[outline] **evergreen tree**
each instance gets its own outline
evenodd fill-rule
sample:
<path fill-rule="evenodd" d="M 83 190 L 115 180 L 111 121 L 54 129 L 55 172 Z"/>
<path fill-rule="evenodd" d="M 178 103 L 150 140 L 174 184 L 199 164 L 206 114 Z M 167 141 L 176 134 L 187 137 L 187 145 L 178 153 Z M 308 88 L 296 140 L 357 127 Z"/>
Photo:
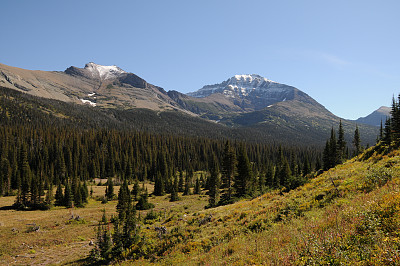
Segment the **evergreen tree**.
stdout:
<path fill-rule="evenodd" d="M 194 190 L 194 194 L 201 194 L 201 187 L 199 178 L 197 178 L 196 181 Z"/>
<path fill-rule="evenodd" d="M 180 171 L 179 174 L 178 190 L 178 192 L 184 192 L 184 182 L 183 171 Z"/>
<path fill-rule="evenodd" d="M 224 204 L 228 204 L 232 202 L 233 188 L 233 183 L 235 174 L 236 164 L 236 155 L 232 147 L 231 146 L 229 141 L 226 141 L 224 149 L 224 155 L 222 163 L 222 178 L 223 186 L 224 192 L 223 190 L 222 200 Z"/>
<path fill-rule="evenodd" d="M 187 173 L 185 179 L 185 186 L 184 190 L 183 195 L 191 195 L 191 183 L 189 173 Z"/>
<path fill-rule="evenodd" d="M 259 192 L 262 194 L 264 194 L 266 191 L 266 185 L 265 170 L 264 172 L 259 174 L 258 183 Z"/>
<path fill-rule="evenodd" d="M 342 163 L 346 158 L 345 157 L 346 142 L 344 136 L 344 132 L 342 124 L 342 122 L 340 119 L 339 127 L 337 145 L 337 154 L 338 158 L 337 161 L 338 163 Z"/>
<path fill-rule="evenodd" d="M 384 131 L 385 133 L 384 135 L 384 139 L 383 139 L 386 144 L 390 144 L 392 141 L 392 133 L 391 120 L 392 119 L 388 118 L 385 123 L 385 127 Z"/>
<path fill-rule="evenodd" d="M 118 202 L 116 207 L 119 217 L 120 220 L 122 221 L 126 218 L 129 205 L 131 205 L 131 200 L 129 188 L 126 179 L 120 188 L 118 195 Z"/>
<path fill-rule="evenodd" d="M 49 209 L 50 208 L 53 206 L 53 198 L 54 200 L 53 191 L 53 185 L 50 183 L 49 182 L 46 195 L 45 200 L 46 207 Z"/>
<path fill-rule="evenodd" d="M 378 140 L 377 142 L 381 141 L 382 139 L 383 141 L 384 134 L 383 127 L 382 118 L 380 124 L 379 137 L 378 135 Z"/>
<path fill-rule="evenodd" d="M 79 182 L 78 185 L 76 187 L 74 195 L 74 206 L 77 207 L 83 207 L 83 200 L 81 192 L 81 186 Z"/>
<path fill-rule="evenodd" d="M 251 165 L 246 152 L 243 146 L 239 149 L 239 153 L 237 161 L 237 174 L 235 177 L 235 181 L 234 186 L 236 191 L 236 195 L 239 197 L 248 196 L 252 195 L 254 192 L 253 176 L 252 169 Z"/>
<path fill-rule="evenodd" d="M 355 155 L 358 155 L 361 151 L 361 142 L 359 130 L 357 125 L 355 131 L 354 136 L 353 142 L 355 149 Z"/>
<path fill-rule="evenodd" d="M 107 189 L 105 197 L 108 199 L 106 200 L 113 200 L 114 196 L 115 196 L 114 191 L 114 186 L 113 181 L 111 177 L 108 177 L 107 184 Z"/>
<path fill-rule="evenodd" d="M 173 184 L 171 193 L 170 202 L 172 202 L 180 200 L 178 194 L 177 188 L 178 188 L 177 180 L 175 180 L 174 184 Z"/>
<path fill-rule="evenodd" d="M 68 208 L 71 208 L 73 205 L 73 194 L 71 190 L 71 188 L 68 182 L 66 182 L 64 192 L 64 201 L 63 205 Z"/>
<path fill-rule="evenodd" d="M 61 183 L 58 183 L 55 196 L 55 206 L 64 206 L 64 197 L 61 185 Z"/>
<path fill-rule="evenodd" d="M 291 171 L 290 166 L 286 158 L 284 158 L 283 163 L 279 169 L 278 176 L 279 184 L 284 187 L 288 189 L 290 188 L 290 182 L 292 175 Z"/>
<path fill-rule="evenodd" d="M 209 183 L 209 188 L 210 186 L 209 193 L 209 203 L 208 207 L 213 207 L 217 206 L 220 199 L 220 195 L 221 177 L 220 178 L 219 168 L 215 154 L 213 154 L 212 158 L 210 174 Z"/>
<path fill-rule="evenodd" d="M 136 205 L 136 209 L 139 210 L 146 210 L 150 209 L 154 207 L 154 204 L 148 202 L 148 192 L 146 188 L 143 193 L 141 195 L 137 204 Z"/>
<path fill-rule="evenodd" d="M 137 201 L 140 191 L 139 180 L 136 178 L 134 182 L 134 183 L 131 194 L 132 194 L 134 202 L 135 201 Z"/>
<path fill-rule="evenodd" d="M 159 171 L 157 171 L 157 173 L 155 177 L 155 181 L 154 190 L 153 194 L 157 196 L 161 196 L 165 195 L 164 184 L 163 180 Z"/>

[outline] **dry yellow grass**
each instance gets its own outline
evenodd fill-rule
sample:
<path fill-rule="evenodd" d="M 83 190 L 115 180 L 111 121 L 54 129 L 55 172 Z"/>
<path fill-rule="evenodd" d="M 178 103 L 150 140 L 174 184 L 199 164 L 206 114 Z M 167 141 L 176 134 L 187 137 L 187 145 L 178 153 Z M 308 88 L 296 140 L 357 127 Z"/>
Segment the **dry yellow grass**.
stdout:
<path fill-rule="evenodd" d="M 105 208 L 108 217 L 116 213 L 116 207 L 117 201 L 111 201 L 106 204 L 102 204 L 98 201 L 91 199 L 85 208 L 79 208 L 67 209 L 63 207 L 56 207 L 47 211 L 30 211 L 0 210 L 0 265 L 14 264 L 19 265 L 58 264 L 70 264 L 86 258 L 90 251 L 93 247 L 89 245 L 90 241 L 94 239 L 96 226 L 101 217 Z M 192 195 L 183 197 L 186 200 L 170 203 L 167 195 L 162 197 L 149 197 L 149 201 L 155 204 L 154 211 L 170 215 L 171 214 L 181 215 L 203 209 L 207 201 L 207 196 Z M 93 187 L 93 198 L 104 195 L 106 186 L 101 186 L 94 185 L 88 186 L 89 190 Z M 14 203 L 15 197 L 0 197 L 0 208 L 10 206 Z M 86 222 L 82 223 L 71 220 L 72 216 L 79 216 Z M 153 191 L 153 184 L 146 183 L 145 185 L 150 193 Z M 33 225 L 41 226 L 38 231 L 29 232 Z M 117 195 L 120 186 L 115 186 L 114 190 Z M 141 211 L 140 214 L 143 217 L 148 211 Z M 103 183 L 107 180 L 102 180 Z"/>

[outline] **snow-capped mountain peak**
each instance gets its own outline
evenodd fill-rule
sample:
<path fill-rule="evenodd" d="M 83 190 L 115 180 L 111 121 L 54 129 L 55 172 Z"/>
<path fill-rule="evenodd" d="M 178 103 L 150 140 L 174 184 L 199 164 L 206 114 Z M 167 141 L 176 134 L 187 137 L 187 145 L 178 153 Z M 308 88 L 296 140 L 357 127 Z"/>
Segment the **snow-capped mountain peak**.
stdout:
<path fill-rule="evenodd" d="M 86 64 L 84 69 L 90 72 L 93 78 L 94 77 L 98 77 L 103 80 L 114 78 L 121 76 L 123 74 L 128 73 L 115 65 L 111 66 L 107 66 L 96 64 L 92 62 L 91 62 L 87 64 Z"/>
<path fill-rule="evenodd" d="M 285 89 L 287 86 L 273 81 L 256 74 L 243 74 L 239 75 L 235 75 L 227 80 L 219 84 L 205 86 L 199 90 L 195 92 L 188 93 L 189 96 L 195 97 L 199 98 L 206 97 L 214 93 L 220 93 L 228 97 L 233 98 L 237 97 L 241 98 L 246 97 L 253 93 L 263 93 L 281 91 Z"/>

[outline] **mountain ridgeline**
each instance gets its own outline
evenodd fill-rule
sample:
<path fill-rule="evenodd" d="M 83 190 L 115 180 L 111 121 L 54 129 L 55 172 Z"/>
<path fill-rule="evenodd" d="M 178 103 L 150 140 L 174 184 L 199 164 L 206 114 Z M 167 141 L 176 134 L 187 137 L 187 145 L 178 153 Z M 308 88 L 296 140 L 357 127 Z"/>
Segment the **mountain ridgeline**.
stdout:
<path fill-rule="evenodd" d="M 70 67 L 63 72 L 51 71 L 36 71 L 21 69 L 0 64 L 0 86 L 43 98 L 74 104 L 74 108 L 65 107 L 65 104 L 52 102 L 52 107 L 44 110 L 39 107 L 36 111 L 60 117 L 64 120 L 79 121 L 100 126 L 111 123 L 120 127 L 163 132 L 180 132 L 184 135 L 201 136 L 209 136 L 259 142 L 299 144 L 322 146 L 329 135 L 331 127 L 338 127 L 340 118 L 334 115 L 307 94 L 294 87 L 278 83 L 256 75 L 237 75 L 219 84 L 205 86 L 199 90 L 186 95 L 176 91 L 168 91 L 147 82 L 133 73 L 129 73 L 115 66 L 104 66 L 89 62 L 84 68 Z M 374 144 L 379 129 L 366 125 L 359 125 L 363 143 Z M 356 126 L 354 122 L 343 120 L 343 126 L 348 140 L 350 140 Z M 45 99 L 31 98 L 29 101 L 45 103 Z M 88 106 L 93 108 L 80 108 L 79 105 Z M 54 106 L 62 107 L 63 111 L 58 110 Z M 93 112 L 93 116 L 87 115 Z"/>

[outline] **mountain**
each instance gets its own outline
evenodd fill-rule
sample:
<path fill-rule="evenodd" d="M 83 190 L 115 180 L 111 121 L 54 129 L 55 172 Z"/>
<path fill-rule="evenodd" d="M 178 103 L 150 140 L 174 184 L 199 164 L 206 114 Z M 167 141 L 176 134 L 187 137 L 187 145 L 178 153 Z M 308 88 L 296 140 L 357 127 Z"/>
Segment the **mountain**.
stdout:
<path fill-rule="evenodd" d="M 56 106 L 63 106 L 61 111 L 54 107 L 52 102 L 45 112 L 53 112 L 64 117 L 70 117 L 75 121 L 84 121 L 88 124 L 99 126 L 100 116 L 104 124 L 108 116 L 118 127 L 163 132 L 179 132 L 186 134 L 240 139 L 249 141 L 312 145 L 322 145 L 329 136 L 331 127 L 337 128 L 340 119 L 308 95 L 295 87 L 275 82 L 257 75 L 236 75 L 218 84 L 205 86 L 199 90 L 186 95 L 177 91 L 166 91 L 162 88 L 151 84 L 143 79 L 116 66 L 103 66 L 90 62 L 82 68 L 72 66 L 63 71 L 39 71 L 27 70 L 0 64 L 0 87 L 11 89 L 39 97 L 66 102 L 75 106 L 86 105 L 97 111 L 85 111 L 81 108 L 65 106 L 57 103 Z M 376 128 L 366 125 L 360 125 L 361 136 L 365 143 L 373 144 L 378 133 Z M 342 121 L 350 144 L 355 127 L 355 123 L 351 121 Z M 87 114 L 94 112 L 103 114 L 94 119 Z M 38 102 L 37 98 L 30 98 L 30 102 Z M 73 108 L 81 111 L 71 114 Z M 35 113 L 41 109 L 37 106 Z"/>
<path fill-rule="evenodd" d="M 173 110 L 178 108 L 174 106 L 174 101 L 170 99 L 166 92 L 161 88 L 148 83 L 144 80 L 133 73 L 129 73 L 115 66 L 104 66 L 93 63 L 87 63 L 84 68 L 80 68 L 72 66 L 68 68 L 63 72 L 55 71 L 36 71 L 21 69 L 0 64 L 0 86 L 22 91 L 29 94 L 41 97 L 59 100 L 66 102 L 81 103 L 104 108 L 120 108 L 124 109 L 135 108 L 147 108 L 153 110 Z"/>
<path fill-rule="evenodd" d="M 205 86 L 197 91 L 189 93 L 185 96 L 179 95 L 170 95 L 182 108 L 186 108 L 202 117 L 215 120 L 223 124 L 243 130 L 251 128 L 262 132 L 272 139 L 283 139 L 297 142 L 318 143 L 323 143 L 329 135 L 332 127 L 337 128 L 341 119 L 333 114 L 307 94 L 294 87 L 269 80 L 269 79 L 253 74 L 251 75 L 236 75 L 218 84 Z M 377 135 L 377 130 L 366 125 L 360 125 L 360 130 L 366 143 L 373 144 Z M 347 143 L 351 143 L 353 134 L 356 126 L 354 122 L 342 119 L 343 126 L 346 132 Z"/>
<path fill-rule="evenodd" d="M 381 107 L 370 114 L 368 116 L 359 118 L 356 120 L 354 120 L 358 123 L 361 123 L 374 126 L 380 126 L 382 121 L 383 126 L 387 118 L 391 116 L 390 111 L 391 113 L 391 108 L 389 107 L 383 106 Z"/>
<path fill-rule="evenodd" d="M 225 105 L 232 105 L 237 108 L 233 111 L 246 112 L 261 110 L 268 107 L 276 103 L 292 100 L 296 100 L 312 104 L 319 104 L 306 94 L 294 87 L 276 82 L 270 80 L 255 74 L 250 75 L 236 75 L 221 83 L 213 85 L 207 85 L 197 91 L 186 94 L 195 98 L 200 99 L 215 103 L 221 103 L 221 95 L 225 101 L 229 102 L 229 104 L 225 103 Z"/>

